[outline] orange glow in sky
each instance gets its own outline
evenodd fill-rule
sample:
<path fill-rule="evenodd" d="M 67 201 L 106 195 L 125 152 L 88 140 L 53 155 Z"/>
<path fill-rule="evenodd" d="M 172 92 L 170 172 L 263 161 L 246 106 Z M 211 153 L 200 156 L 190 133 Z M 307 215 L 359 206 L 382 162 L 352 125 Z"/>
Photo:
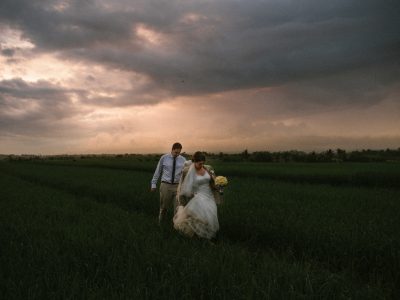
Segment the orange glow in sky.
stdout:
<path fill-rule="evenodd" d="M 305 8 L 312 4 L 313 10 L 296 10 L 287 3 L 230 3 L 226 2 L 202 4 L 185 3 L 165 5 L 155 8 L 151 2 L 99 1 L 80 3 L 64 1 L 57 2 L 52 6 L 22 0 L 21 5 L 30 14 L 21 19 L 10 5 L 9 12 L 0 16 L 0 154 L 157 153 L 169 151 L 173 142 L 181 142 L 188 153 L 198 150 L 217 152 L 301 150 L 308 151 L 321 151 L 331 148 L 366 149 L 400 148 L 400 72 L 398 66 L 399 54 L 389 46 L 398 44 L 398 34 L 394 34 L 396 19 L 389 14 L 384 21 L 368 4 L 361 10 L 355 1 L 350 1 L 345 8 L 338 4 L 333 5 L 328 13 L 323 6 L 305 2 Z"/>

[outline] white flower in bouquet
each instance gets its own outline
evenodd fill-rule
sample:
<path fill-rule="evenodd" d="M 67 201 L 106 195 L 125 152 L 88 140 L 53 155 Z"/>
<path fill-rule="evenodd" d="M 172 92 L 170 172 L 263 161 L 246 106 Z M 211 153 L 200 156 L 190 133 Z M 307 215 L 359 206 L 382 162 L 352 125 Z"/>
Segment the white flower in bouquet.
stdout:
<path fill-rule="evenodd" d="M 219 186 L 223 186 L 223 187 L 227 185 L 228 183 L 228 181 L 226 177 L 222 176 L 217 176 L 215 179 L 215 185 Z"/>

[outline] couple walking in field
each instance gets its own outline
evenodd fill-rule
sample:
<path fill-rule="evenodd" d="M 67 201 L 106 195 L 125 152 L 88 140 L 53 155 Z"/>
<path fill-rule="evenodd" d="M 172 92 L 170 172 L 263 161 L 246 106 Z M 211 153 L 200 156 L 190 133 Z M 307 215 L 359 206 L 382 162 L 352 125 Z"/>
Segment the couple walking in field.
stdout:
<path fill-rule="evenodd" d="M 221 202 L 220 190 L 215 183 L 215 173 L 211 166 L 205 165 L 205 155 L 199 151 L 194 153 L 191 160 L 186 160 L 180 153 L 183 147 L 179 142 L 172 145 L 171 153 L 164 154 L 160 159 L 151 182 L 151 190 L 156 191 L 158 179 L 161 179 L 160 189 L 160 201 L 159 222 L 160 224 L 165 221 L 167 211 L 172 205 L 174 208 L 174 216 L 173 218 L 174 228 L 185 235 L 190 237 L 197 236 L 203 238 L 210 239 L 214 238 L 219 228 L 216 204 Z"/>

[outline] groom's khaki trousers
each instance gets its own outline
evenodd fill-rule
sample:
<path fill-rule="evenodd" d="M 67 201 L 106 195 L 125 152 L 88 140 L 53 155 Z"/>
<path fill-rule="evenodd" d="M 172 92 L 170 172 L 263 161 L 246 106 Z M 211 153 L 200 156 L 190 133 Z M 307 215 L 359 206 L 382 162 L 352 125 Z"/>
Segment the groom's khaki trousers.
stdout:
<path fill-rule="evenodd" d="M 173 204 L 173 210 L 175 214 L 175 212 L 177 205 L 177 198 L 176 200 L 177 190 L 178 184 L 171 184 L 163 182 L 162 182 L 160 186 L 160 205 L 159 220 L 160 224 L 165 218 L 168 208 L 170 208 Z"/>

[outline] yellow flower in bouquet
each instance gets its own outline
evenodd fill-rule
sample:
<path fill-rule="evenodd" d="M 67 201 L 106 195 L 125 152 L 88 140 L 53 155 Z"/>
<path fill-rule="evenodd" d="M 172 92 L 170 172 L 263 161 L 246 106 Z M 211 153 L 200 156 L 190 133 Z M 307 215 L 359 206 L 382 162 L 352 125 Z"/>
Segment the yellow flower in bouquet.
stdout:
<path fill-rule="evenodd" d="M 218 186 L 225 187 L 228 183 L 228 181 L 226 177 L 222 176 L 217 176 L 215 179 L 215 185 Z"/>

